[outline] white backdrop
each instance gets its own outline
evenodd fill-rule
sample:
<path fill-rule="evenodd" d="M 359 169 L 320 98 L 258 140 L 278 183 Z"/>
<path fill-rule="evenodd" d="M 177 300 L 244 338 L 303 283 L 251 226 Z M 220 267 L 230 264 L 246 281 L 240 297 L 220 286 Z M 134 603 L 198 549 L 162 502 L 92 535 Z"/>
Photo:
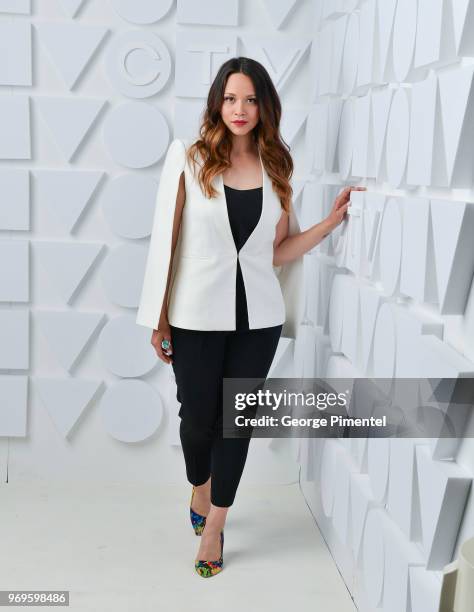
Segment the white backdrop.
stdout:
<path fill-rule="evenodd" d="M 305 376 L 350 378 L 365 377 L 455 377 L 474 374 L 474 244 L 473 138 L 474 2 L 467 0 L 318 0 L 314 4 L 316 18 L 311 57 L 312 107 L 306 125 L 307 147 L 306 162 L 311 178 L 305 183 L 300 210 L 304 229 L 327 211 L 337 185 L 363 182 L 368 191 L 353 194 L 348 223 L 305 257 L 307 286 L 306 320 L 295 343 L 295 372 Z M 405 439 L 301 440 L 299 451 L 304 494 L 360 611 L 437 612 L 442 569 L 456 556 L 462 542 L 474 535 L 474 509 L 471 488 L 474 465 L 473 439 Z"/>
<path fill-rule="evenodd" d="M 197 3 L 187 1 L 71 0 L 0 0 L 0 233 L 0 454 L 1 480 L 10 482 L 47 481 L 186 482 L 179 436 L 173 369 L 157 359 L 149 342 L 150 332 L 134 323 L 161 164 L 171 138 L 194 135 L 210 83 L 222 61 L 234 55 L 250 55 L 264 62 L 278 87 L 285 107 L 284 136 L 292 147 L 297 165 L 304 155 L 304 124 L 309 108 L 309 52 L 313 28 L 311 3 L 228 1 L 224 13 L 214 1 Z M 295 482 L 298 473 L 293 450 L 287 441 L 253 440 L 243 479 L 249 482 Z M 291 347 L 282 341 L 274 366 L 282 355 L 291 370 Z"/>

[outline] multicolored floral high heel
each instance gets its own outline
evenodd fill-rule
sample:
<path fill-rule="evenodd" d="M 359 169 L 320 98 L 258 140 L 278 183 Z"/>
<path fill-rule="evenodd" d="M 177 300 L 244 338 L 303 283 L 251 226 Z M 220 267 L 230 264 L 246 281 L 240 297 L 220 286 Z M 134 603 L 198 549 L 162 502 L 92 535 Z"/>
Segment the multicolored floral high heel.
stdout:
<path fill-rule="evenodd" d="M 222 571 L 223 567 L 223 554 L 224 538 L 224 534 L 223 529 L 220 534 L 221 544 L 221 554 L 219 560 L 199 560 L 195 561 L 195 569 L 198 574 L 203 577 L 210 577 Z"/>
<path fill-rule="evenodd" d="M 191 498 L 190 503 L 190 519 L 196 535 L 199 536 L 201 535 L 206 523 L 206 517 L 195 512 L 192 508 L 192 501 L 194 496 L 195 488 L 193 485 Z"/>

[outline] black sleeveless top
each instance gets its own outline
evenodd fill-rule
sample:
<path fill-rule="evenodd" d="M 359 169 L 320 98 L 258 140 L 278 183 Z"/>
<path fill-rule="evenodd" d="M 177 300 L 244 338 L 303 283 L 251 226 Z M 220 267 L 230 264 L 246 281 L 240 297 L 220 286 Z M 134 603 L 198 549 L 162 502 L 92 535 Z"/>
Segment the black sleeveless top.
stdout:
<path fill-rule="evenodd" d="M 241 249 L 255 228 L 260 218 L 262 210 L 262 205 L 263 191 L 262 187 L 240 190 L 224 185 L 228 215 L 237 251 Z M 249 326 L 247 304 L 241 268 L 239 259 L 237 257 L 236 286 L 236 329 L 248 330 Z"/>

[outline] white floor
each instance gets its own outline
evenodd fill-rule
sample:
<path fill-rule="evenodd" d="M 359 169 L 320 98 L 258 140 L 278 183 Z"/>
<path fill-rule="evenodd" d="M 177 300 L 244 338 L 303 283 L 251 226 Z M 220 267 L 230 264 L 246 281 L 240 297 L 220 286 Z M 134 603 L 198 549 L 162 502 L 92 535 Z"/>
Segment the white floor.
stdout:
<path fill-rule="evenodd" d="M 57 485 L 28 485 L 2 484 L 0 488 L 0 589 L 45 590 L 70 590 L 70 610 L 85 612 L 140 612 L 162 610 L 173 612 L 289 611 L 352 612 L 356 610 L 351 598 L 302 496 L 298 485 L 240 486 L 225 527 L 224 571 L 206 580 L 194 572 L 194 560 L 199 544 L 190 524 L 188 508 L 191 486 L 96 486 L 82 485 L 68 488 Z M 42 606 L 42 610 L 63 609 Z"/>

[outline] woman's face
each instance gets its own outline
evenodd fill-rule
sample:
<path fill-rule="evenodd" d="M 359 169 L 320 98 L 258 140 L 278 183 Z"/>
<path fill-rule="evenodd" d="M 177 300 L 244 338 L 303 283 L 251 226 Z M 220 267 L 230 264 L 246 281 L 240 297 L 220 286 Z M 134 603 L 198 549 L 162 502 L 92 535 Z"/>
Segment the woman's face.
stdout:
<path fill-rule="evenodd" d="M 234 73 L 229 76 L 224 91 L 224 98 L 221 109 L 221 115 L 224 122 L 228 129 L 235 135 L 246 135 L 256 126 L 259 120 L 259 109 L 254 86 L 252 81 L 248 76 L 241 73 Z"/>

